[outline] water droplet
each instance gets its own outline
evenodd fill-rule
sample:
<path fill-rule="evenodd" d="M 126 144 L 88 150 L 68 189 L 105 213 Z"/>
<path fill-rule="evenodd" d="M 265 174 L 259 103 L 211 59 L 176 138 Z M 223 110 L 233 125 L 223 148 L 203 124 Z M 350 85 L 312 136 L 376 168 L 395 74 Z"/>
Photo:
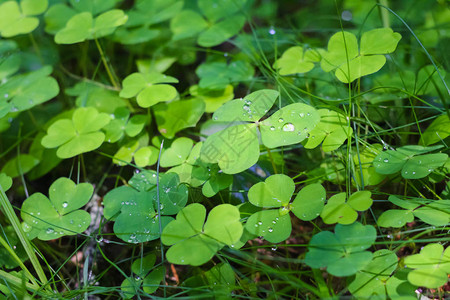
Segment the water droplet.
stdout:
<path fill-rule="evenodd" d="M 243 110 L 247 111 L 248 113 L 250 109 L 250 106 L 247 104 L 244 104 L 243 106 Z"/>
<path fill-rule="evenodd" d="M 8 98 L 9 96 L 8 92 L 7 94 L 6 92 L 4 95 L 4 98 Z"/>
<path fill-rule="evenodd" d="M 277 249 L 277 245 L 273 245 L 271 249 L 272 251 L 276 251 Z"/>
<path fill-rule="evenodd" d="M 271 35 L 275 35 L 276 33 L 276 31 L 272 26 L 269 30 L 269 34 Z"/>
<path fill-rule="evenodd" d="M 272 233 L 273 232 L 273 228 L 268 228 L 268 232 Z"/>
<path fill-rule="evenodd" d="M 54 229 L 52 228 L 48 228 L 46 231 L 47 234 L 51 234 L 54 233 Z"/>
<path fill-rule="evenodd" d="M 274 131 L 275 129 L 274 125 L 273 127 L 272 125 L 270 128 L 271 131 Z"/>
<path fill-rule="evenodd" d="M 258 225 L 262 225 L 263 224 L 260 220 L 258 223 Z"/>
<path fill-rule="evenodd" d="M 11 112 L 17 112 L 18 110 L 18 108 L 14 106 L 11 108 Z"/>
<path fill-rule="evenodd" d="M 383 161 L 386 163 L 390 162 L 389 161 L 389 159 L 385 158 Z"/>
<path fill-rule="evenodd" d="M 213 118 L 214 121 L 217 121 L 218 119 L 217 115 L 216 117 L 215 115 Z"/>
<path fill-rule="evenodd" d="M 63 202 L 62 205 L 63 208 L 67 208 L 68 204 L 67 202 Z"/>
<path fill-rule="evenodd" d="M 279 118 L 278 121 L 280 123 L 284 122 L 284 119 L 283 118 Z"/>
<path fill-rule="evenodd" d="M 304 117 L 304 113 L 300 113 L 299 115 L 302 119 Z"/>
<path fill-rule="evenodd" d="M 287 123 L 283 125 L 282 130 L 286 132 L 291 132 L 295 130 L 295 126 L 291 123 Z"/>
<path fill-rule="evenodd" d="M 233 244 L 231 244 L 230 247 L 233 248 L 236 246 Z"/>
<path fill-rule="evenodd" d="M 415 175 L 416 173 L 417 172 L 413 171 L 412 174 Z"/>

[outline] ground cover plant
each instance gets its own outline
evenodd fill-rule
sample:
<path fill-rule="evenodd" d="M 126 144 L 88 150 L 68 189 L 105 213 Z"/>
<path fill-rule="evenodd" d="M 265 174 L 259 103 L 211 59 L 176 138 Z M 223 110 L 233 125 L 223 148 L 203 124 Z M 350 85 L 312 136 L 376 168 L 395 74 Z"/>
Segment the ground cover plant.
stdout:
<path fill-rule="evenodd" d="M 450 95 L 448 76 L 450 69 L 450 13 L 448 1 L 377 1 L 155 0 L 0 0 L 0 297 L 8 299 L 144 299 L 148 298 L 339 299 L 444 299 L 449 297 L 450 251 L 450 190 L 449 177 Z"/>

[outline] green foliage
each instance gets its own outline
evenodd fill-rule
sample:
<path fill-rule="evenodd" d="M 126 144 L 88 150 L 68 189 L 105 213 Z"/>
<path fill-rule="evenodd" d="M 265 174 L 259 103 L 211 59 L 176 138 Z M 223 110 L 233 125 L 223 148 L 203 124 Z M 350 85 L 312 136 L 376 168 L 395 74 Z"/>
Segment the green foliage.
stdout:
<path fill-rule="evenodd" d="M 374 166 L 377 173 L 384 174 L 393 174 L 401 171 L 402 178 L 411 179 L 419 179 L 427 176 L 436 169 L 444 165 L 448 158 L 447 154 L 443 153 L 425 154 L 440 148 L 442 146 L 428 147 L 412 145 L 401 147 L 395 150 L 388 150 L 381 153 L 374 159 Z"/>
<path fill-rule="evenodd" d="M 349 32 L 344 31 L 334 34 L 330 39 L 328 43 L 328 51 L 322 53 L 321 67 L 326 72 L 336 70 L 335 75 L 341 82 L 348 83 L 352 82 L 360 77 L 374 73 L 381 69 L 386 62 L 385 54 L 392 53 L 396 49 L 397 45 L 401 38 L 401 34 L 393 32 L 391 28 L 384 28 L 380 29 L 374 29 L 364 33 L 360 39 L 359 48 L 356 36 Z"/>
<path fill-rule="evenodd" d="M 72 115 L 71 119 L 61 119 L 53 123 L 47 130 L 47 135 L 42 138 L 42 145 L 47 148 L 52 148 L 59 147 L 56 153 L 59 158 L 69 158 L 85 152 L 88 152 L 96 149 L 101 146 L 101 145 L 105 139 L 105 134 L 99 130 L 110 122 L 110 117 L 104 113 L 99 113 L 95 108 L 91 107 L 86 108 L 82 107 L 75 110 Z"/>
<path fill-rule="evenodd" d="M 95 297 L 121 298 L 300 299 L 372 298 L 377 299 L 446 299 L 449 271 L 448 232 L 450 221 L 449 96 L 449 9 L 445 1 L 382 1 L 378 3 L 350 0 L 327 2 L 204 0 L 0 0 L 0 298 L 73 299 Z"/>
<path fill-rule="evenodd" d="M 205 224 L 206 210 L 204 206 L 196 203 L 187 206 L 177 214 L 177 218 L 165 227 L 161 237 L 162 242 L 166 245 L 171 246 L 166 254 L 168 260 L 172 263 L 197 266 L 205 263 L 213 257 L 217 251 L 226 245 L 231 245 L 239 240 L 243 232 L 243 228 L 240 222 L 240 217 L 239 210 L 234 206 L 227 204 L 217 205 L 209 214 Z M 196 251 L 184 251 L 187 249 L 196 249 Z"/>
<path fill-rule="evenodd" d="M 443 246 L 436 243 L 426 245 L 420 252 L 420 253 L 406 257 L 405 264 L 410 268 L 415 269 L 408 274 L 408 281 L 414 285 L 419 286 L 424 286 L 428 288 L 436 288 L 443 285 L 447 282 L 450 271 L 450 251 L 448 247 L 444 250 Z"/>
<path fill-rule="evenodd" d="M 313 236 L 309 244 L 307 253 L 305 259 L 306 264 L 313 268 L 322 268 L 326 267 L 327 272 L 335 276 L 348 276 L 356 273 L 369 263 L 373 256 L 372 252 L 364 250 L 369 248 L 376 239 L 376 231 L 374 227 L 370 225 L 363 225 L 358 222 L 348 225 L 336 225 L 334 234 L 328 231 L 323 231 Z"/>
<path fill-rule="evenodd" d="M 21 213 L 22 218 L 26 224 L 24 226 L 25 231 L 29 233 L 30 237 L 35 236 L 42 240 L 50 240 L 69 235 L 74 235 L 82 232 L 86 230 L 90 224 L 91 220 L 89 213 L 79 209 L 89 201 L 93 193 L 93 186 L 87 183 L 83 183 L 76 185 L 72 180 L 63 177 L 56 180 L 49 188 L 49 198 L 40 193 L 35 193 L 25 200 L 22 206 Z"/>

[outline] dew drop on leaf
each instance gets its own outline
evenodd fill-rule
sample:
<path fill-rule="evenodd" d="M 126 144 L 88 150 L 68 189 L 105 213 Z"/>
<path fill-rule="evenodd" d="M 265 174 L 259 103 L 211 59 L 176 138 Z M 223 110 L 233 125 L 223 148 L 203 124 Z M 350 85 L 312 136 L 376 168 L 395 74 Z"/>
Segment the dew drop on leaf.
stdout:
<path fill-rule="evenodd" d="M 47 235 L 48 234 L 54 233 L 54 229 L 52 228 L 48 228 L 46 231 Z"/>
<path fill-rule="evenodd" d="M 279 118 L 278 121 L 280 123 L 284 122 L 284 119 L 283 118 Z"/>
<path fill-rule="evenodd" d="M 295 126 L 291 123 L 287 123 L 283 125 L 282 130 L 286 132 L 291 132 L 295 130 Z"/>
<path fill-rule="evenodd" d="M 269 233 L 273 232 L 273 228 L 268 228 L 268 232 L 271 232 Z"/>
<path fill-rule="evenodd" d="M 62 205 L 63 208 L 65 208 L 69 205 L 68 204 L 67 202 L 63 202 Z"/>
<path fill-rule="evenodd" d="M 272 125 L 270 128 L 271 131 L 274 131 L 275 129 L 274 125 L 273 127 Z"/>
<path fill-rule="evenodd" d="M 388 163 L 389 161 L 386 157 L 384 160 L 385 163 Z"/>

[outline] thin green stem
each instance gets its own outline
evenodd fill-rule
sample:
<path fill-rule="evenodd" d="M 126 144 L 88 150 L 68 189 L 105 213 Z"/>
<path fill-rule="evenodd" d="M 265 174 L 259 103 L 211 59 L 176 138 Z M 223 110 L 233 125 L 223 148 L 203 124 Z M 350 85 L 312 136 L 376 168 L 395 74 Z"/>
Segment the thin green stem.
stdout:
<path fill-rule="evenodd" d="M 119 88 L 119 85 L 114 77 L 111 69 L 110 68 L 103 50 L 100 44 L 97 39 L 94 39 L 96 45 L 99 52 L 101 56 L 101 59 L 112 84 L 115 88 Z"/>

